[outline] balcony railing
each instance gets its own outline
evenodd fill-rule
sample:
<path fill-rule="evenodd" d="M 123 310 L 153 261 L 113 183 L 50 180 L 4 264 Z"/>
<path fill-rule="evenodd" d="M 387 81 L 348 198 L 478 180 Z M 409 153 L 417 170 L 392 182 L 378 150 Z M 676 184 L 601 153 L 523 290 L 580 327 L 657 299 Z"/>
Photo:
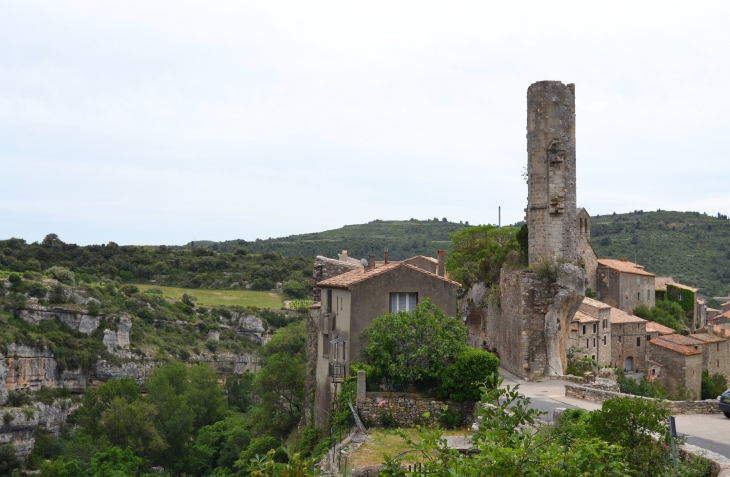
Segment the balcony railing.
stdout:
<path fill-rule="evenodd" d="M 329 376 L 332 381 L 339 382 L 343 381 L 345 377 L 345 372 L 346 364 L 343 362 L 329 362 Z"/>

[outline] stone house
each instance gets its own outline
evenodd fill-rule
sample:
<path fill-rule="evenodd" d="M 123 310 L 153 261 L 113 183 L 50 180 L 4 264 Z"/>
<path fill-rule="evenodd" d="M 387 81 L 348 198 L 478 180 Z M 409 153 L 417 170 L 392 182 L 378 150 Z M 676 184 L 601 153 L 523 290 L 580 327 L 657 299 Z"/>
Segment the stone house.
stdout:
<path fill-rule="evenodd" d="M 673 395 L 677 394 L 679 390 L 684 389 L 695 394 L 698 399 L 700 396 L 703 353 L 698 344 L 695 344 L 695 340 L 683 340 L 684 336 L 673 334 L 669 334 L 652 339 L 648 345 L 648 352 L 651 361 L 661 364 L 662 368 L 659 381 L 668 388 Z"/>
<path fill-rule="evenodd" d="M 675 283 L 672 277 L 658 277 L 658 275 L 655 279 L 655 301 L 666 300 L 667 284 L 671 283 Z"/>
<path fill-rule="evenodd" d="M 583 356 L 590 357 L 597 362 L 599 366 L 610 366 L 612 361 L 611 344 L 611 331 L 610 306 L 598 301 L 586 297 L 571 322 L 571 327 L 569 337 L 569 347 L 573 347 Z"/>
<path fill-rule="evenodd" d="M 599 300 L 623 311 L 630 311 L 640 305 L 644 305 L 650 308 L 655 307 L 655 275 L 644 270 L 643 266 L 625 260 L 605 259 L 599 259 L 596 274 L 596 296 Z"/>
<path fill-rule="evenodd" d="M 455 316 L 457 311 L 457 291 L 461 288 L 460 284 L 445 277 L 443 262 L 445 256 L 440 252 L 435 274 L 406 261 L 388 261 L 376 262 L 374 254 L 369 257 L 368 264 L 318 282 L 316 286 L 320 289 L 321 302 L 309 311 L 318 322 L 316 357 L 316 382 L 314 402 L 315 421 L 318 426 L 326 423 L 330 403 L 339 391 L 338 386 L 348 374 L 351 360 L 359 360 L 361 352 L 368 345 L 361 334 L 376 318 L 388 312 L 412 311 L 418 303 L 428 298 L 448 315 Z"/>
<path fill-rule="evenodd" d="M 638 317 L 627 313 L 617 308 L 611 307 L 610 312 L 611 334 L 611 367 L 623 368 L 626 371 L 639 371 L 645 369 L 646 363 L 646 327 L 647 321 Z"/>
<path fill-rule="evenodd" d="M 667 283 L 667 291 L 666 296 L 668 300 L 678 302 L 685 311 L 690 322 L 690 329 L 699 328 L 706 325 L 706 306 L 702 300 L 698 297 L 698 289 L 675 282 L 676 283 Z"/>

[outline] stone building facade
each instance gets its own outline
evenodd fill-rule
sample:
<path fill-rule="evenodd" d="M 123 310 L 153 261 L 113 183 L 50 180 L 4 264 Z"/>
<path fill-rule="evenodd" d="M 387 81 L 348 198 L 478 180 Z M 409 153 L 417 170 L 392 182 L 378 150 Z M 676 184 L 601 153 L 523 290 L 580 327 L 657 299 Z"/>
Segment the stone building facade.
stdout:
<path fill-rule="evenodd" d="M 575 88 L 573 84 L 566 85 L 558 81 L 540 81 L 528 87 L 527 98 L 528 199 L 526 219 L 529 232 L 528 259 L 530 266 L 542 259 L 563 259 L 571 262 L 576 259 L 576 177 Z"/>
<path fill-rule="evenodd" d="M 611 363 L 612 367 L 622 368 L 626 371 L 641 371 L 645 369 L 646 365 L 646 320 L 640 318 L 626 313 L 614 307 L 610 309 L 612 336 L 611 350 L 612 356 Z"/>
<path fill-rule="evenodd" d="M 579 310 L 575 315 L 571 323 L 570 344 L 581 356 L 589 357 L 597 362 L 600 367 L 610 366 L 612 362 L 612 342 L 611 338 L 612 334 L 610 311 L 611 307 L 596 300 L 584 298 Z"/>
<path fill-rule="evenodd" d="M 596 287 L 596 272 L 598 265 L 598 257 L 591 243 L 590 234 L 590 216 L 585 208 L 578 208 L 576 216 L 578 234 L 576 238 L 576 252 L 579 260 L 582 264 L 586 272 L 588 279 L 588 288 L 595 293 Z"/>
<path fill-rule="evenodd" d="M 699 346 L 683 344 L 682 339 L 676 340 L 682 335 L 668 335 L 651 340 L 648 345 L 648 352 L 651 360 L 662 364 L 662 370 L 658 381 L 668 388 L 671 394 L 675 396 L 684 390 L 695 394 L 696 398 L 700 398 L 703 353 Z"/>
<path fill-rule="evenodd" d="M 641 304 L 651 308 L 655 306 L 655 275 L 644 270 L 643 266 L 625 260 L 599 259 L 596 274 L 596 287 L 595 291 L 598 299 L 612 306 L 627 312 L 631 311 Z"/>

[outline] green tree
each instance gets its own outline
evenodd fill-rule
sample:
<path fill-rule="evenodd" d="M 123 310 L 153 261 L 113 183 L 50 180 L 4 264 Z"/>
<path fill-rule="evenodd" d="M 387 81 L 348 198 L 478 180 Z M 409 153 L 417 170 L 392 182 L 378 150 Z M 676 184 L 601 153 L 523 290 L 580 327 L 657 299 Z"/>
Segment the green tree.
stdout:
<path fill-rule="evenodd" d="M 258 412 L 266 411 L 267 416 L 263 418 L 265 425 L 275 431 L 285 435 L 300 419 L 303 409 L 305 366 L 305 359 L 303 354 L 290 355 L 280 352 L 265 358 L 265 363 L 261 370 L 255 375 L 254 384 L 256 391 L 259 396 Z"/>
<path fill-rule="evenodd" d="M 218 383 L 218 379 L 215 370 L 207 363 L 194 366 L 188 370 L 189 380 L 189 384 L 185 394 L 185 399 L 188 405 L 195 414 L 194 427 L 195 430 L 222 420 L 226 412 L 226 406 L 222 391 Z"/>
<path fill-rule="evenodd" d="M 127 399 L 120 397 L 115 397 L 101 418 L 100 427 L 111 444 L 120 448 L 130 448 L 135 454 L 140 456 L 149 455 L 149 452 L 159 452 L 165 449 L 166 445 L 156 430 L 154 423 L 156 412 L 155 406 L 140 399 L 128 404 Z"/>
<path fill-rule="evenodd" d="M 5 475 L 10 476 L 14 470 L 22 468 L 22 462 L 17 456 L 15 447 L 11 444 L 2 444 L 0 447 L 0 475 Z"/>
<path fill-rule="evenodd" d="M 232 468 L 242 451 L 248 448 L 251 440 L 249 426 L 242 415 L 232 416 L 208 426 L 201 428 L 190 451 L 188 468 L 192 470 L 195 475 L 210 475 L 216 467 Z"/>
<path fill-rule="evenodd" d="M 239 412 L 247 412 L 253 404 L 253 396 L 254 388 L 253 384 L 255 375 L 252 373 L 246 373 L 242 375 L 229 375 L 226 379 L 224 388 L 228 405 L 230 408 Z"/>
<path fill-rule="evenodd" d="M 86 475 L 89 477 L 138 477 L 138 468 L 142 465 L 143 460 L 135 456 L 131 449 L 128 448 L 123 450 L 117 447 L 113 447 L 96 454 L 92 459 L 90 468 Z"/>
<path fill-rule="evenodd" d="M 442 382 L 438 392 L 440 396 L 456 401 L 470 400 L 474 401 L 479 400 L 482 388 L 492 374 L 498 373 L 499 359 L 491 353 L 471 348 L 467 348 L 457 356 L 454 364 L 445 369 L 441 377 Z"/>
<path fill-rule="evenodd" d="M 438 378 L 447 366 L 453 363 L 458 355 L 467 347 L 467 330 L 460 320 L 446 316 L 443 311 L 431 303 L 430 299 L 425 299 L 411 312 L 388 313 L 375 319 L 363 334 L 369 341 L 364 351 L 365 361 L 376 368 L 384 375 L 389 377 L 398 383 L 405 383 Z"/>
<path fill-rule="evenodd" d="M 663 466 L 657 465 L 666 455 L 666 450 L 662 443 L 667 435 L 668 420 L 670 413 L 660 402 L 648 399 L 634 398 L 611 398 L 603 403 L 602 408 L 591 413 L 588 423 L 593 434 L 606 442 L 620 446 L 624 455 L 624 459 L 632 469 L 640 475 L 645 476 L 661 475 Z M 660 436 L 661 441 L 657 442 L 653 435 Z"/>
<path fill-rule="evenodd" d="M 708 370 L 703 370 L 701 381 L 701 399 L 715 399 L 727 390 L 728 388 L 727 380 L 724 375 L 717 373 L 713 375 L 709 374 Z"/>
<path fill-rule="evenodd" d="M 137 401 L 141 396 L 140 386 L 130 377 L 125 377 L 120 379 L 111 380 L 95 389 L 87 391 L 83 399 L 81 407 L 75 412 L 75 421 L 90 435 L 94 438 L 99 437 L 104 432 L 101 426 L 102 416 L 116 398 L 121 398 L 127 403 Z"/>
<path fill-rule="evenodd" d="M 504 227 L 500 228 L 490 225 L 485 225 L 467 228 L 451 234 L 453 245 L 446 261 L 446 268 L 453 279 L 469 287 L 475 283 L 483 281 L 488 284 L 498 284 L 501 269 L 506 262 L 516 266 L 526 263 L 526 258 L 520 254 L 521 248 L 517 237 L 519 228 L 513 227 Z"/>

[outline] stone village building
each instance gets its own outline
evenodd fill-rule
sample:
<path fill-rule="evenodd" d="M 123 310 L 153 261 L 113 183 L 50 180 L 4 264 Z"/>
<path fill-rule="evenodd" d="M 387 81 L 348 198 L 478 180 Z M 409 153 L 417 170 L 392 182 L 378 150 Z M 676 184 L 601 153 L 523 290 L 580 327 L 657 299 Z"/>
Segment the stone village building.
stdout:
<path fill-rule="evenodd" d="M 388 312 L 412 311 L 418 303 L 428 298 L 448 315 L 455 316 L 457 309 L 457 293 L 462 285 L 447 278 L 444 269 L 444 251 L 439 251 L 438 260 L 427 257 L 415 257 L 402 261 L 389 261 L 386 254 L 384 261 L 375 261 L 375 256 L 371 255 L 365 265 L 347 259 L 345 251 L 337 260 L 318 257 L 315 263 L 315 276 L 320 279 L 316 284 L 319 301 L 310 310 L 310 319 L 316 329 L 308 339 L 313 339 L 316 344 L 313 372 L 315 376 L 314 411 L 315 423 L 320 426 L 326 423 L 330 404 L 338 392 L 338 386 L 349 373 L 350 361 L 360 359 L 360 354 L 367 344 L 361 333 L 377 318 Z"/>

